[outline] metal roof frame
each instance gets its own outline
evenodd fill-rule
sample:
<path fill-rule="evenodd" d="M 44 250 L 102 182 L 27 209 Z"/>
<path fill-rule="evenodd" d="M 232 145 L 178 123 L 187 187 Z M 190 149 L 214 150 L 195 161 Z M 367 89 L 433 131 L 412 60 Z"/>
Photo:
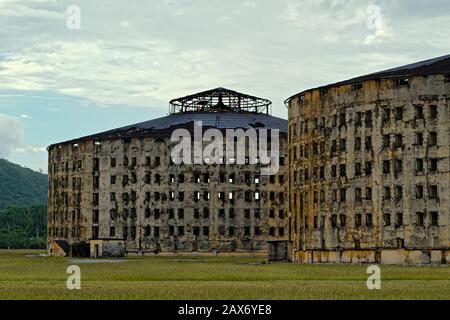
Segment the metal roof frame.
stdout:
<path fill-rule="evenodd" d="M 170 114 L 194 112 L 222 112 L 226 111 L 243 112 L 249 112 L 261 114 L 270 114 L 272 102 L 266 99 L 260 98 L 224 88 L 218 88 L 176 99 L 170 101 Z"/>

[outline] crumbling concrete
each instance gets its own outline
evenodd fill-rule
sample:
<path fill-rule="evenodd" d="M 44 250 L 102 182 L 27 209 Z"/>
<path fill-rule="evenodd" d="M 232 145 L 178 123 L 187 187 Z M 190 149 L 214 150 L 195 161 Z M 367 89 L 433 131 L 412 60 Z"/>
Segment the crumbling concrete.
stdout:
<path fill-rule="evenodd" d="M 289 99 L 289 211 L 292 216 L 290 240 L 294 243 L 290 258 L 299 262 L 404 263 L 408 264 L 447 263 L 450 244 L 449 220 L 450 204 L 450 83 L 446 75 L 412 76 L 407 79 L 373 79 L 355 83 L 350 82 L 306 91 Z"/>
<path fill-rule="evenodd" d="M 262 253 L 267 255 L 267 240 L 288 240 L 286 205 L 287 195 L 287 121 L 284 128 L 267 128 L 281 130 L 280 171 L 274 176 L 261 176 L 261 165 L 225 163 L 221 165 L 174 165 L 170 155 L 175 142 L 170 141 L 173 130 L 181 128 L 192 129 L 194 122 L 182 123 L 178 114 L 151 123 L 153 127 L 174 121 L 173 127 L 120 130 L 49 146 L 49 171 L 48 236 L 49 245 L 60 238 L 77 247 L 77 255 L 85 254 L 94 257 L 117 256 L 128 254 L 137 255 L 167 253 L 181 254 L 186 253 Z M 269 123 L 285 123 L 282 119 L 242 112 L 219 114 L 215 108 L 213 117 L 218 124 L 226 115 L 237 121 L 257 121 L 256 125 L 260 127 L 266 126 L 262 121 Z M 187 115 L 201 122 L 209 114 L 192 112 Z M 234 125 L 227 120 L 226 125 Z"/>

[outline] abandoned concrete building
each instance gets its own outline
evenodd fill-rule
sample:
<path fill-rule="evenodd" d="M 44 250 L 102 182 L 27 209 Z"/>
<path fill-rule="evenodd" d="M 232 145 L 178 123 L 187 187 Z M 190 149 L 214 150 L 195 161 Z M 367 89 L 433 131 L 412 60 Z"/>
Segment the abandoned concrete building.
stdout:
<path fill-rule="evenodd" d="M 292 215 L 289 256 L 293 261 L 305 263 L 325 263 L 450 264 L 450 74 L 450 56 L 438 58 L 377 73 L 326 86 L 304 91 L 286 100 L 289 110 L 289 198 L 288 212 Z"/>
<path fill-rule="evenodd" d="M 183 254 L 223 252 L 267 254 L 267 240 L 288 240 L 286 207 L 287 197 L 287 140 L 288 124 L 286 120 L 271 116 L 271 101 L 220 88 L 170 101 L 170 116 L 52 145 L 48 148 L 49 163 L 48 242 L 50 252 L 55 255 L 89 256 L 96 257 L 132 254 L 177 253 Z M 186 129 L 190 132 L 198 121 L 203 122 L 203 129 L 215 128 L 221 131 L 228 129 L 280 130 L 280 169 L 276 175 L 265 176 L 261 174 L 263 164 L 250 162 L 246 159 L 245 164 L 236 163 L 236 159 L 223 158 L 221 164 L 208 165 L 206 159 L 201 164 L 175 165 L 170 155 L 174 142 L 170 138 L 175 129 Z"/>

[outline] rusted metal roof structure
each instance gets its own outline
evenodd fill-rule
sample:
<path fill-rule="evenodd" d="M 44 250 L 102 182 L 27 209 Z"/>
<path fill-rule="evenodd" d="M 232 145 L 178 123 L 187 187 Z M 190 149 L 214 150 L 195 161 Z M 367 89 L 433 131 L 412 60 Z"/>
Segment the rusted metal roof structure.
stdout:
<path fill-rule="evenodd" d="M 281 135 L 286 135 L 288 131 L 288 123 L 285 119 L 274 117 L 268 114 L 271 102 L 268 100 L 247 95 L 226 89 L 220 88 L 179 99 L 171 100 L 172 113 L 168 116 L 123 127 L 57 144 L 51 146 L 66 144 L 70 143 L 75 144 L 81 141 L 98 141 L 110 139 L 122 139 L 137 137 L 170 137 L 173 131 L 177 129 L 186 129 L 193 132 L 195 122 L 202 122 L 203 129 L 215 128 L 220 130 L 233 129 L 256 129 L 279 130 Z"/>
<path fill-rule="evenodd" d="M 373 73 L 328 85 L 306 90 L 290 97 L 284 102 L 287 103 L 293 98 L 306 92 L 318 89 L 323 89 L 345 85 L 356 84 L 366 81 L 382 79 L 389 79 L 404 78 L 418 76 L 423 76 L 443 74 L 450 74 L 450 55 L 447 55 L 403 66 L 382 71 Z"/>
<path fill-rule="evenodd" d="M 177 113 L 200 112 L 211 112 L 234 111 L 270 114 L 272 102 L 266 99 L 260 98 L 223 88 L 217 88 L 215 89 L 206 91 L 180 98 L 170 101 L 170 113 L 173 114 Z"/>

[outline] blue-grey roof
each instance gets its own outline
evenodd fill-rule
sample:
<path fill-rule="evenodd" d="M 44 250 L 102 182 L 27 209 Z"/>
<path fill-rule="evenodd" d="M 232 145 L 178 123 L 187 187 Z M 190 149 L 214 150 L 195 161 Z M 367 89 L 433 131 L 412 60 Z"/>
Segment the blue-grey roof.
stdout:
<path fill-rule="evenodd" d="M 287 134 L 288 130 L 288 121 L 284 119 L 271 116 L 272 115 L 244 112 L 194 112 L 190 113 L 183 113 L 173 114 L 165 117 L 131 125 L 88 136 L 65 142 L 66 143 L 73 143 L 84 140 L 97 140 L 125 138 L 144 136 L 165 137 L 170 137 L 172 132 L 176 129 L 182 128 L 193 130 L 193 123 L 201 121 L 204 128 L 216 128 L 221 130 L 230 129 L 249 129 L 251 128 L 279 130 L 283 134 Z"/>
<path fill-rule="evenodd" d="M 220 129 L 242 128 L 246 129 L 253 128 L 258 124 L 262 124 L 268 129 L 278 129 L 287 132 L 287 120 L 264 114 L 227 112 L 217 113 L 200 113 L 195 112 L 191 113 L 175 114 L 160 119 L 156 119 L 133 125 L 124 127 L 116 130 L 126 130 L 136 128 L 161 130 L 169 128 L 173 126 L 188 124 L 192 123 L 196 121 L 201 121 L 205 127 L 214 127 Z"/>

